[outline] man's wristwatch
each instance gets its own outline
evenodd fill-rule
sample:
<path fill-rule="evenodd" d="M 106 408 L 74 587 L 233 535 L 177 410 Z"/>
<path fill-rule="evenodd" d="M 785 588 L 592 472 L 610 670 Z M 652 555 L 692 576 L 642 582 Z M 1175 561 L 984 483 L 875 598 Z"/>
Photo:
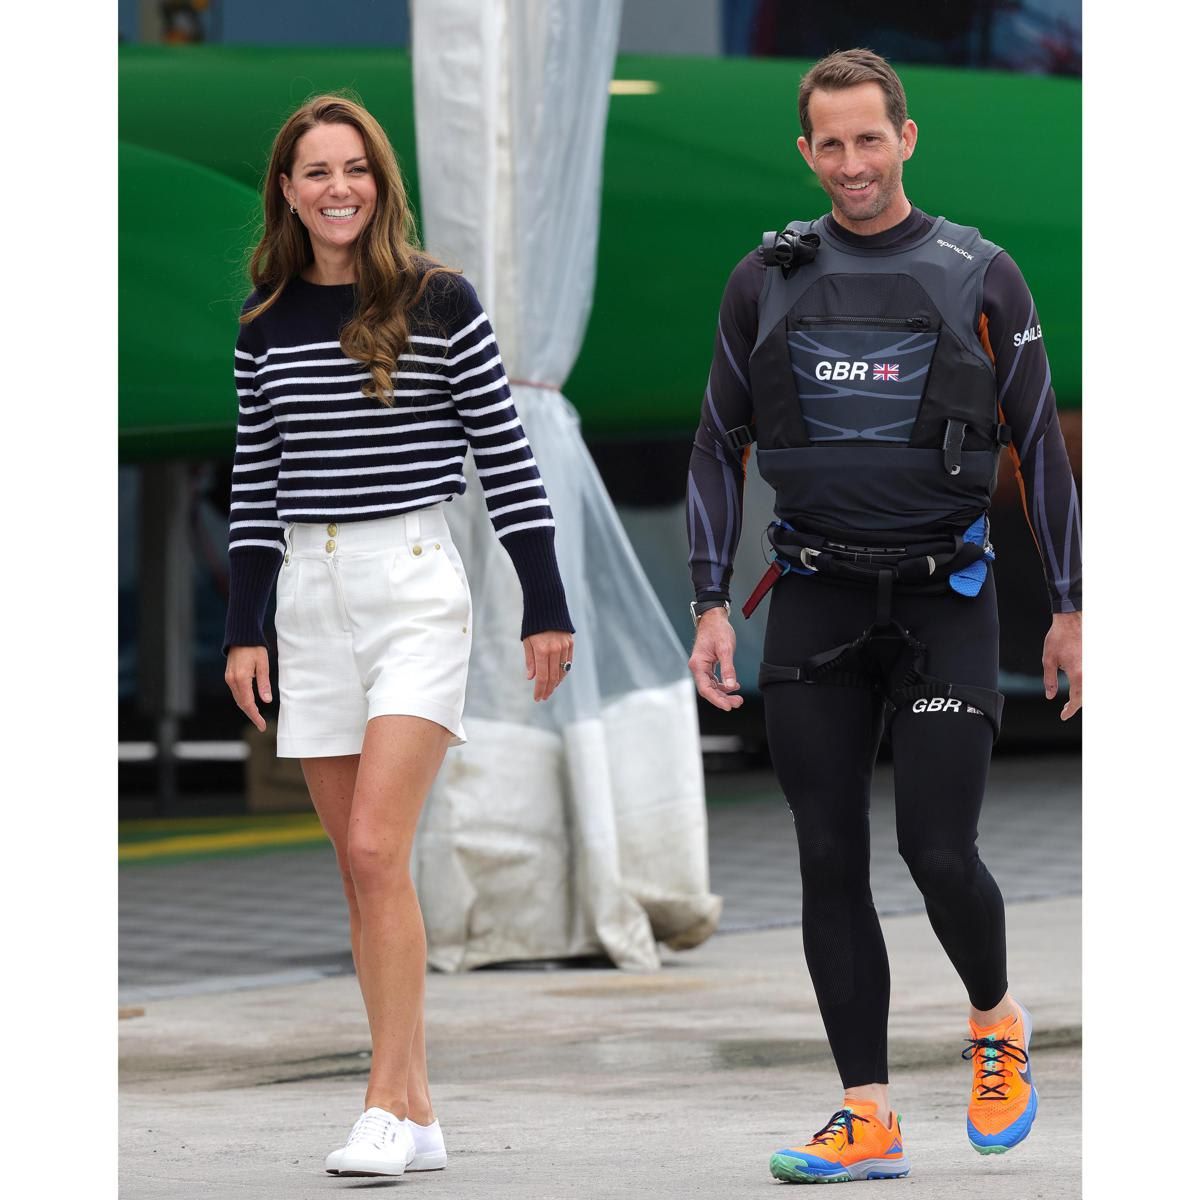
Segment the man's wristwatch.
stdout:
<path fill-rule="evenodd" d="M 730 602 L 726 600 L 711 599 L 702 601 L 691 601 L 690 610 L 694 627 L 698 625 L 699 619 L 704 612 L 720 607 L 724 608 L 727 615 L 730 610 Z"/>

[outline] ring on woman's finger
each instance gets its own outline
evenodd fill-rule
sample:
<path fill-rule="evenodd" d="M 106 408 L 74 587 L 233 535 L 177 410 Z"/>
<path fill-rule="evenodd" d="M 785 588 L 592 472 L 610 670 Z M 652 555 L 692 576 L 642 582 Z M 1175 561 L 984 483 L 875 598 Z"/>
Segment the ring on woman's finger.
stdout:
<path fill-rule="evenodd" d="M 565 674 L 569 672 L 572 667 L 572 663 L 570 661 L 559 663 L 561 671 Z"/>

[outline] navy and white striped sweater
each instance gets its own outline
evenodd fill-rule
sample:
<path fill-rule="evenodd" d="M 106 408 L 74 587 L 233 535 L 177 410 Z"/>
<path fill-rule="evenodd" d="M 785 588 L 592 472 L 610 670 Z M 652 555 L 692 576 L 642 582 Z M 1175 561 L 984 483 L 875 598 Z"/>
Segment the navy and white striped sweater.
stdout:
<path fill-rule="evenodd" d="M 521 638 L 549 629 L 573 631 L 554 552 L 554 522 L 538 469 L 514 406 L 491 326 L 471 285 L 459 275 L 435 275 L 410 318 L 410 345 L 393 374 L 395 405 L 389 408 L 361 392 L 370 375 L 364 364 L 343 354 L 337 339 L 355 307 L 355 285 L 317 286 L 297 277 L 268 311 L 242 328 L 236 343 L 234 370 L 239 410 L 229 529 L 230 593 L 225 645 L 262 645 L 266 605 L 283 553 L 286 523 L 342 523 L 388 517 L 450 499 L 465 492 L 464 462 L 468 445 L 473 452 L 490 519 L 516 567 L 525 599 Z M 261 301 L 257 291 L 246 302 L 247 309 Z"/>

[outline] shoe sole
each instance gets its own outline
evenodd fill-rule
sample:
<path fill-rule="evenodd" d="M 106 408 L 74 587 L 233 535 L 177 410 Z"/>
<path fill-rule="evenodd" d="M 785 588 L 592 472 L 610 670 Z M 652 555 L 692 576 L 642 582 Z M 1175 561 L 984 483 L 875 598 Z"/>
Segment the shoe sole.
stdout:
<path fill-rule="evenodd" d="M 906 1158 L 898 1160 L 879 1159 L 862 1161 L 835 1173 L 819 1173 L 806 1171 L 798 1161 L 787 1156 L 777 1154 L 772 1156 L 770 1170 L 773 1177 L 786 1183 L 830 1183 L 903 1178 L 909 1174 L 911 1168 Z"/>
<path fill-rule="evenodd" d="M 405 1169 L 405 1173 L 417 1171 L 430 1171 L 446 1169 L 447 1163 L 447 1153 L 443 1150 L 422 1153 L 418 1153 Z M 329 1175 L 349 1174 L 338 1167 L 332 1167 L 326 1166 L 325 1170 Z"/>
<path fill-rule="evenodd" d="M 1011 1141 L 1004 1143 L 981 1144 L 972 1139 L 968 1129 L 968 1139 L 973 1149 L 984 1156 L 1004 1153 L 1018 1145 L 1026 1139 L 1031 1131 L 1038 1108 L 1038 1094 L 1036 1088 L 1031 1086 L 1030 1102 L 1024 1114 L 999 1137 L 1007 1134 L 1015 1127 L 1018 1131 Z"/>
<path fill-rule="evenodd" d="M 1023 1115 L 999 1136 L 1003 1136 L 1013 1129 L 1017 1129 L 1017 1134 L 1010 1142 L 983 1144 L 975 1141 L 971 1136 L 972 1126 L 968 1116 L 968 1140 L 973 1149 L 981 1155 L 994 1155 L 1004 1153 L 1018 1145 L 1028 1137 L 1037 1114 L 1039 1100 L 1037 1090 L 1033 1083 L 1032 1069 L 1030 1067 L 1029 1080 L 1031 1091 L 1030 1101 Z M 1033 1022 L 1028 1012 L 1018 1003 L 1026 1038 L 1026 1050 L 1031 1049 L 1033 1030 Z"/>
<path fill-rule="evenodd" d="M 403 1176 L 411 1163 L 411 1158 L 407 1163 L 398 1165 L 390 1164 L 384 1165 L 367 1161 L 343 1158 L 337 1173 L 340 1176 L 381 1176 L 396 1177 Z"/>
<path fill-rule="evenodd" d="M 445 1169 L 447 1164 L 447 1155 L 445 1150 L 418 1153 L 406 1168 L 406 1172 L 421 1171 L 431 1171 Z"/>

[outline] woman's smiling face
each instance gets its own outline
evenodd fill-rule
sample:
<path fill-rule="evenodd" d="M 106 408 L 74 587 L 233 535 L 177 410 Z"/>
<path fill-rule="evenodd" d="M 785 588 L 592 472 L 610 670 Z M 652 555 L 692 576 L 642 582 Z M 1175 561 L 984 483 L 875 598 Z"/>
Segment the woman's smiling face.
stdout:
<path fill-rule="evenodd" d="M 372 218 L 376 202 L 376 186 L 362 137 L 354 126 L 345 124 L 316 125 L 297 141 L 291 174 L 281 176 L 279 182 L 286 198 L 310 234 L 315 258 L 343 259 Z"/>

